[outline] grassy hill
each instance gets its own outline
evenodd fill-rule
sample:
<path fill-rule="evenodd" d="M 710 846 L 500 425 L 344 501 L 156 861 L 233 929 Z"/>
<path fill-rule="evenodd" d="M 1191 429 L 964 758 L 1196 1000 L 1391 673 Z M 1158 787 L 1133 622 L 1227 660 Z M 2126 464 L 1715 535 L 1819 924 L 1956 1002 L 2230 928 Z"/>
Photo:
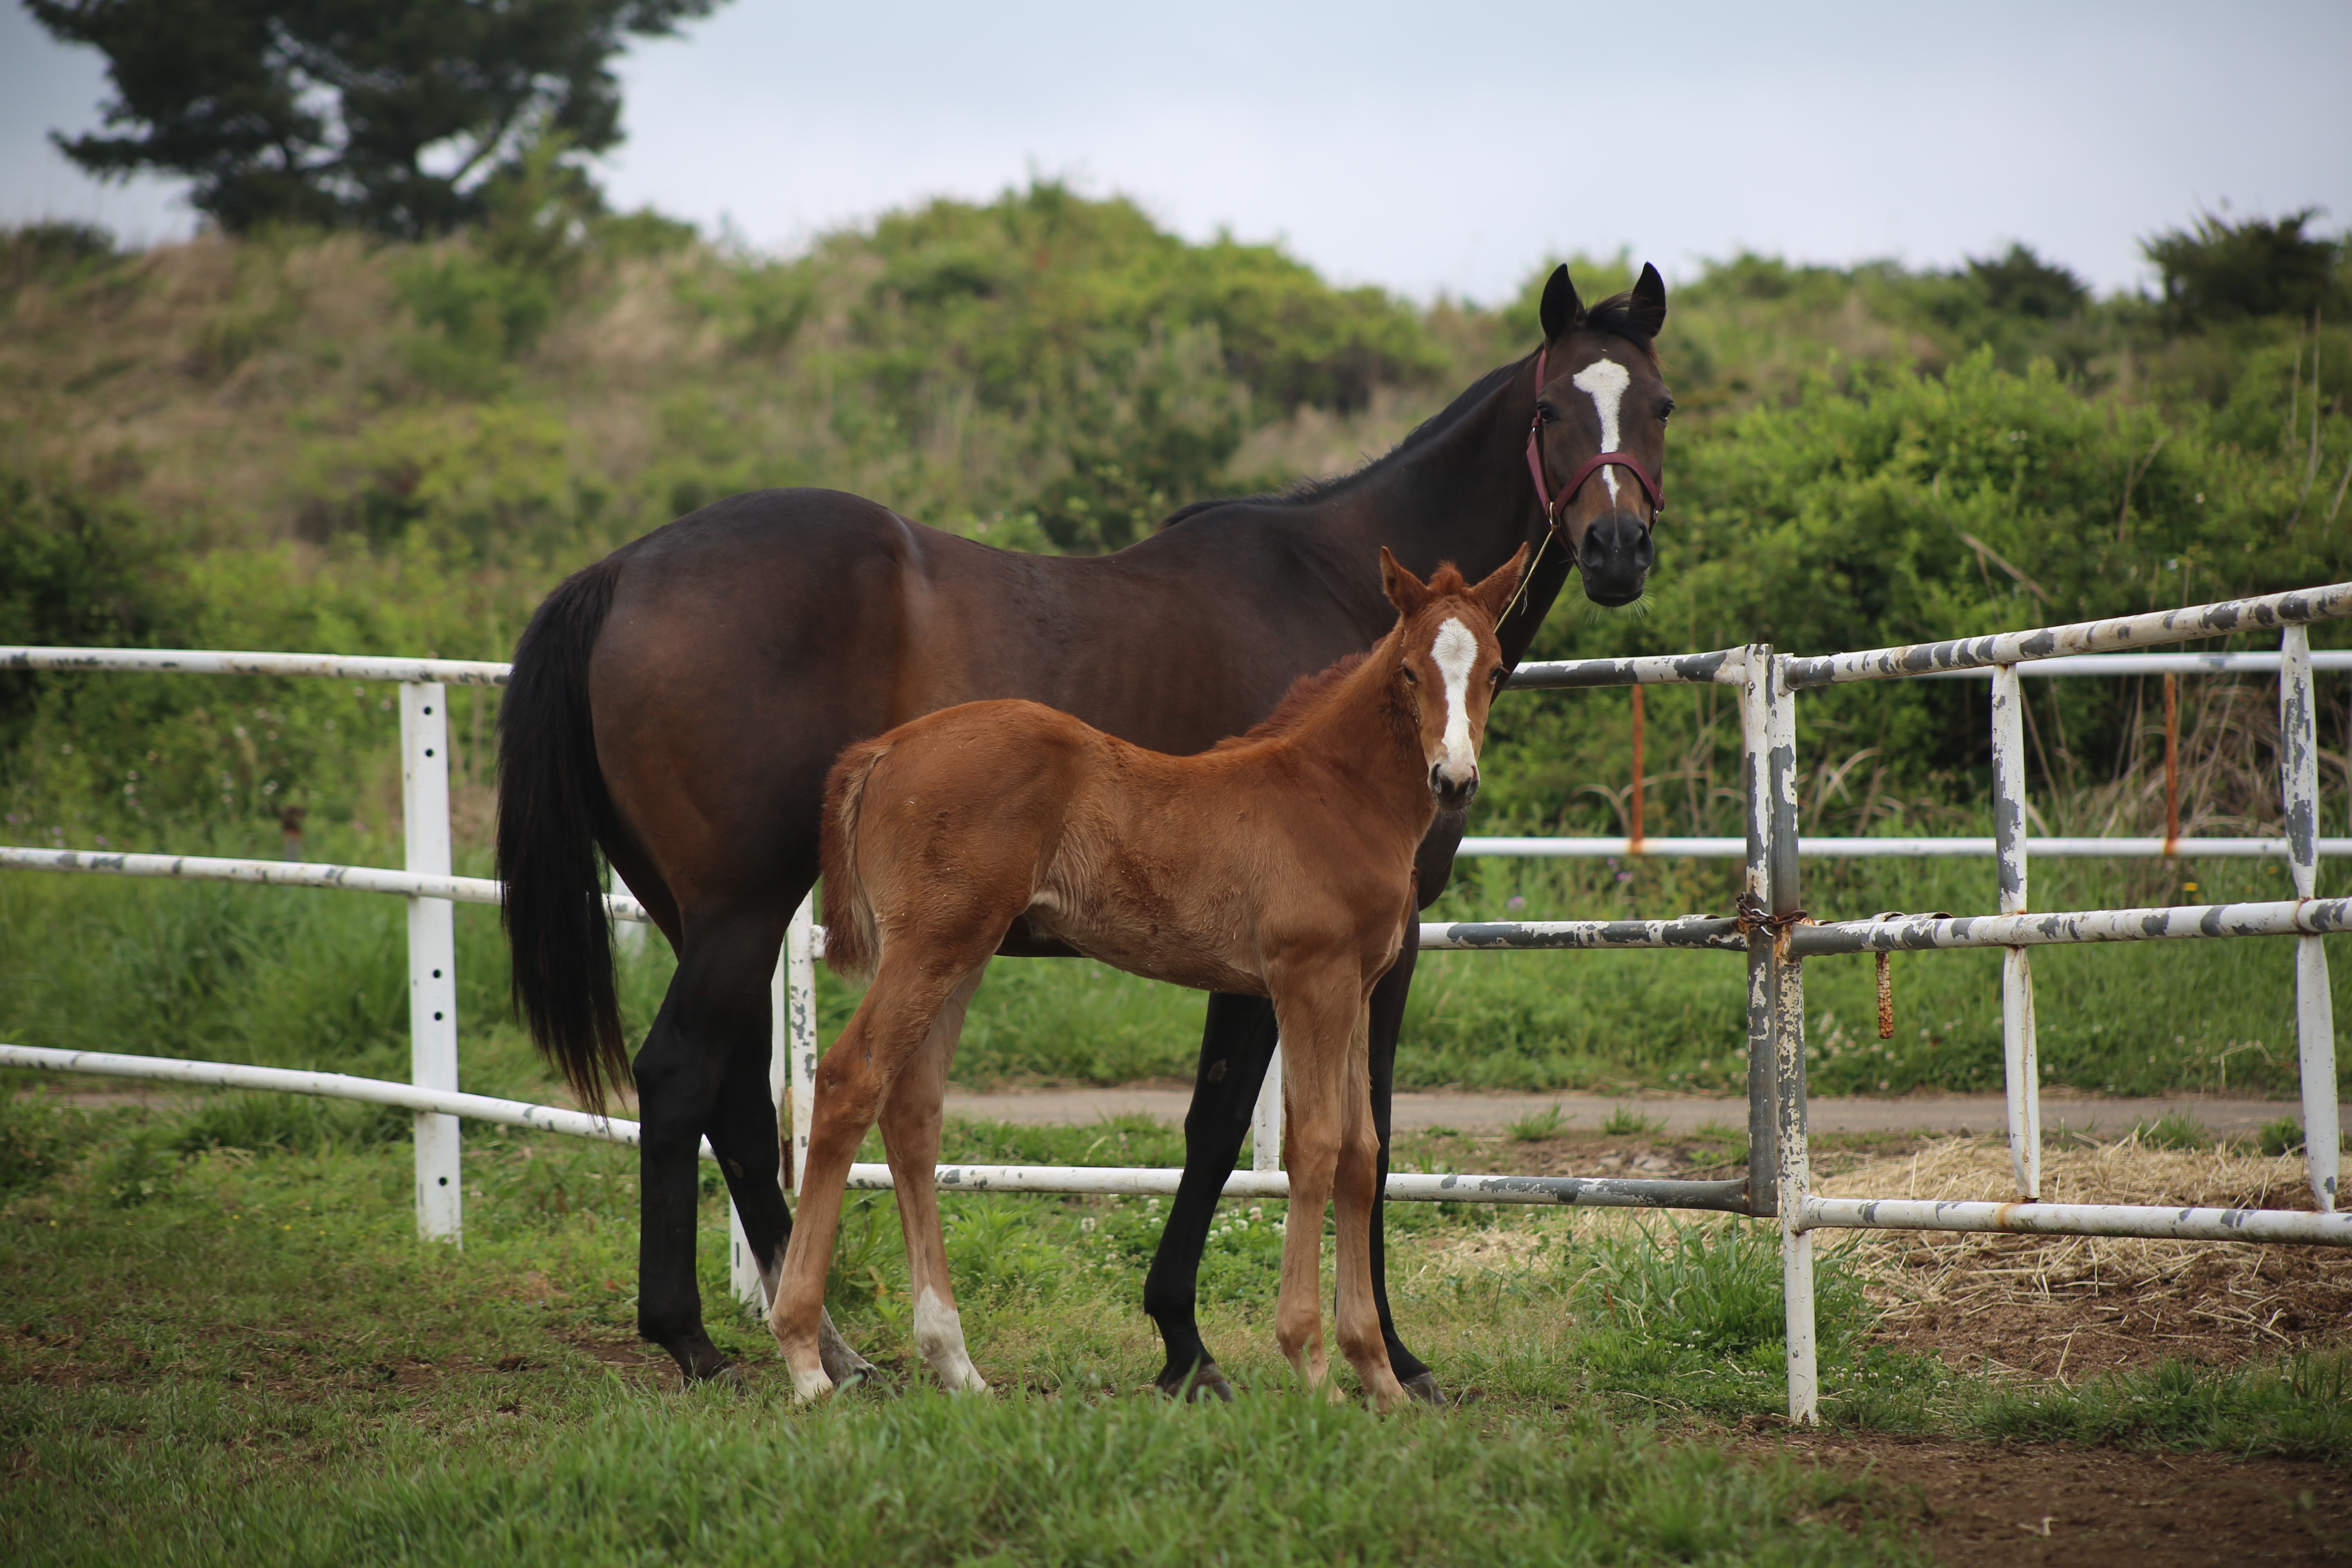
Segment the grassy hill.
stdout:
<path fill-rule="evenodd" d="M 708 500 L 762 485 L 835 485 L 1001 546 L 1078 552 L 1117 548 L 1182 501 L 1344 471 L 1385 448 L 1484 370 L 1531 350 L 1543 263 L 1499 309 L 1334 288 L 1278 247 L 1171 237 L 1132 206 L 1041 184 L 981 205 L 942 201 L 825 237 L 789 259 L 745 254 L 651 215 L 599 218 L 519 197 L 469 237 L 423 247 L 297 231 L 121 253 L 91 232 L 40 226 L 0 237 L 0 640 L 504 656 L 538 597 L 567 571 Z M 1668 651 L 1766 638 L 1800 652 L 1863 647 L 2142 609 L 2350 576 L 2339 480 L 2352 454 L 2352 333 L 2281 316 L 2197 321 L 2151 300 L 2093 299 L 2063 270 L 2016 249 L 1948 273 L 1730 258 L 1675 289 L 1662 354 L 1677 398 L 1659 570 L 1642 606 L 1609 615 L 1564 602 L 1543 632 L 1538 656 Z M 305 808 L 314 853 L 383 861 L 398 808 L 392 707 L 372 687 L 0 675 L 0 837 L 16 843 L 275 847 L 284 809 Z M 1633 979 L 1579 1000 L 1527 984 L 1427 988 L 1439 1077 L 1535 1082 L 1723 1075 L 1714 1013 L 1737 1000 Z M 1981 690 L 1958 683 L 1822 693 L 1803 706 L 1807 831 L 1971 831 L 1986 782 Z M 1517 699 L 1499 708 L 1478 831 L 1622 831 L 1631 763 L 1624 695 Z M 2147 832 L 2161 814 L 2146 683 L 2070 681 L 2032 686 L 2037 808 L 2050 831 Z M 2189 818 L 2201 831 L 2250 831 L 2277 817 L 2266 685 L 2189 682 Z M 1671 912 L 1727 902 L 1727 867 L 1465 864 L 1454 907 Z M 1712 690 L 1651 692 L 1649 831 L 1736 832 L 1736 725 Z M 1167 1068 L 1172 1015 L 1113 983 L 1082 1029 L 1058 990 L 999 1019 L 1004 1070 L 1061 1075 Z M 1916 874 L 1824 867 L 1814 884 L 1837 909 L 1973 906 L 1975 868 Z M 454 700 L 459 840 L 478 865 L 487 841 L 490 692 Z M 2179 897 L 2197 868 L 2126 866 L 2066 874 L 2081 899 Z M 0 982 L 0 1029 L 67 1015 L 67 992 L 26 968 Z M 2168 1048 L 2126 1068 L 2084 1036 L 2084 1082 L 2188 1081 Z M 332 980 L 361 1036 L 395 1037 L 397 993 Z M 130 1037 L 235 1029 L 226 991 L 194 1008 L 215 1025 L 119 1018 Z M 341 933 L 271 929 L 366 967 L 364 921 Z M 1573 259 L 1588 298 L 1625 286 L 1631 257 Z M 2326 703 L 2332 823 L 2342 821 L 2344 709 Z M 8 894 L 20 921 L 56 919 L 83 890 Z M 495 1019 L 496 935 L 467 962 Z M 1886 1082 L 1958 1073 L 1940 1043 Z M 1958 1038 L 1974 982 L 1956 981 L 1937 1036 Z M 152 932 L 152 964 L 210 973 Z M 1659 1016 L 1682 1020 L 1637 1048 L 1625 1040 Z"/>

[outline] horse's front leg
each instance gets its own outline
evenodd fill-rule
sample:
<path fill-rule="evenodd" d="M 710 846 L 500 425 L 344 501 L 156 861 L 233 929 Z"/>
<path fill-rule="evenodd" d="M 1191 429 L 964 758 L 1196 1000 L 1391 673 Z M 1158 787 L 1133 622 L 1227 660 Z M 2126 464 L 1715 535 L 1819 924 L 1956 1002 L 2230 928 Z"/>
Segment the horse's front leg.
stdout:
<path fill-rule="evenodd" d="M 1385 1184 L 1390 1169 L 1395 1058 L 1418 953 L 1418 921 L 1411 916 L 1405 921 L 1401 950 L 1391 968 L 1375 985 L 1370 999 L 1368 1062 L 1370 1111 L 1378 1142 L 1378 1181 L 1373 1193 L 1369 1242 L 1370 1277 L 1391 1371 L 1408 1393 L 1426 1403 L 1444 1405 L 1445 1398 L 1431 1369 L 1402 1343 L 1396 1331 L 1387 1289 L 1385 1235 Z M 1412 902 L 1415 911 L 1424 910 L 1441 895 L 1450 879 L 1453 858 L 1466 826 L 1466 812 L 1440 812 L 1416 854 Z"/>
<path fill-rule="evenodd" d="M 1369 1247 L 1380 1182 L 1379 1142 L 1371 1124 L 1365 1058 L 1369 1017 L 1368 1007 L 1359 1015 L 1340 1078 L 1339 1152 L 1333 1190 L 1337 1239 L 1337 1323 L 1339 1346 L 1379 1411 L 1387 1412 L 1409 1397 L 1391 1367 L 1373 1293 Z"/>
<path fill-rule="evenodd" d="M 1200 1336 L 1197 1322 L 1197 1279 L 1201 1258 L 1220 1198 L 1246 1131 L 1278 1036 L 1273 1005 L 1262 997 L 1213 993 L 1209 999 L 1195 1086 L 1185 1122 L 1186 1162 L 1175 1199 L 1144 1284 L 1144 1309 L 1161 1332 L 1167 1358 L 1156 1385 L 1169 1396 L 1231 1400 L 1234 1393 Z"/>

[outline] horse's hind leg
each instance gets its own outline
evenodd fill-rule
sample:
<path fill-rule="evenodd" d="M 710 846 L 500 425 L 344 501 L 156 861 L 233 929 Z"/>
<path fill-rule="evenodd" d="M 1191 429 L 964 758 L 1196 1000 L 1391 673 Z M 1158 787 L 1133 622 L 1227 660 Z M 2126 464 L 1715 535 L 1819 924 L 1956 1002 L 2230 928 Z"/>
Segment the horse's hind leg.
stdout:
<path fill-rule="evenodd" d="M 936 1191 L 936 1176 L 946 1083 L 966 1009 L 983 975 L 987 960 L 984 953 L 965 982 L 955 990 L 934 1021 L 925 1042 L 898 1075 L 882 1108 L 881 1121 L 908 1260 L 917 1348 L 950 1393 L 984 1393 L 988 1384 L 970 1362 L 950 1279 Z"/>
<path fill-rule="evenodd" d="M 738 1081 L 756 1077 L 758 1100 L 766 1097 L 767 985 L 783 926 L 754 908 L 733 917 L 711 916 L 697 921 L 660 1011 L 633 1066 L 641 1105 L 639 1332 L 671 1353 L 689 1382 L 717 1377 L 730 1366 L 705 1331 L 694 1271 L 698 1203 L 698 1149 L 707 1131 L 727 1141 L 714 1147 L 738 1167 L 726 1173 L 751 1225 L 772 1236 L 789 1225 L 772 1181 L 775 1148 L 772 1110 L 767 1115 L 766 1142 L 760 1144 L 757 1114 L 713 1126 L 721 1096 Z"/>
<path fill-rule="evenodd" d="M 1247 1129 L 1278 1036 L 1274 1007 L 1262 997 L 1213 993 L 1209 999 L 1195 1085 L 1184 1125 L 1186 1155 L 1183 1174 L 1144 1286 L 1144 1308 L 1162 1334 L 1167 1357 L 1156 1384 L 1166 1395 L 1232 1399 L 1232 1390 L 1200 1336 L 1196 1320 L 1198 1270 L 1218 1203 Z"/>

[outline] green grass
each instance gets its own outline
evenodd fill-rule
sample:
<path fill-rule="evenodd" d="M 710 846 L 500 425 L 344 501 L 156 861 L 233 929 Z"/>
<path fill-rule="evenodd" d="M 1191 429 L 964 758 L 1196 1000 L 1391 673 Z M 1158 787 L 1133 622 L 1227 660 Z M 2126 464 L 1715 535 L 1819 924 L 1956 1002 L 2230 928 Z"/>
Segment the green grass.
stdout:
<path fill-rule="evenodd" d="M 908 1393 L 795 1409 L 763 1330 L 726 1303 L 723 1201 L 706 1174 L 698 1271 L 715 1338 L 753 1369 L 750 1393 L 664 1392 L 656 1357 L 634 1341 L 635 1162 L 624 1148 L 469 1128 L 465 1247 L 419 1244 L 412 1227 L 409 1150 L 370 1114 L 223 1094 L 165 1110 L 78 1110 L 0 1100 L 0 1552 L 12 1562 L 636 1561 L 687 1552 L 735 1560 L 1194 1561 L 1221 1548 L 1239 1562 L 1906 1562 L 1897 1507 L 1865 1484 L 1727 1457 L 1722 1427 L 1784 1407 L 1778 1245 L 1769 1226 L 1657 1221 L 1630 1231 L 1571 1212 L 1403 1204 L 1391 1208 L 1399 1321 L 1449 1388 L 1476 1390 L 1475 1405 L 1383 1418 L 1302 1398 L 1271 1342 L 1281 1203 L 1224 1207 L 1202 1268 L 1203 1329 L 1244 1396 L 1233 1409 L 1172 1408 L 1139 1392 L 1159 1359 L 1137 1297 L 1164 1207 L 1155 1201 L 948 1195 L 950 1258 L 975 1358 L 999 1393 L 967 1404 L 934 1395 L 912 1352 L 904 1262 L 887 1194 L 851 1204 L 829 1297 L 845 1329 Z M 2344 1352 L 2227 1370 L 2168 1365 L 2081 1384 L 1953 1375 L 1932 1358 L 1872 1348 L 1860 1278 L 1831 1252 L 1818 1276 L 1824 1418 L 1847 1428 L 2352 1459 Z M 1125 1118 L 1079 1129 L 951 1123 L 950 1158 L 1170 1162 L 1175 1129 Z M 1473 1238 L 1510 1244 L 1432 1268 Z"/>
<path fill-rule="evenodd" d="M 1541 1111 L 1532 1111 L 1507 1123 L 1507 1132 L 1515 1142 L 1540 1142 L 1558 1136 L 1564 1128 L 1565 1118 L 1562 1106 L 1557 1102 Z"/>

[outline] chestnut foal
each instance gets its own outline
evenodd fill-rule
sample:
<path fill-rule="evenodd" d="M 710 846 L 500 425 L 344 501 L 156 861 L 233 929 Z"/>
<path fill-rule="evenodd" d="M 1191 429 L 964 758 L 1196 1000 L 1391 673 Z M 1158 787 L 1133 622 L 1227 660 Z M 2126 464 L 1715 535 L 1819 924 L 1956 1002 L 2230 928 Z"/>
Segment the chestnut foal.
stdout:
<path fill-rule="evenodd" d="M 1380 644 L 1299 683 L 1265 724 L 1194 757 L 1152 753 L 1032 701 L 978 701 L 933 713 L 843 752 L 827 782 L 821 848 L 830 963 L 874 980 L 851 1023 L 819 1064 L 800 1205 L 769 1320 L 803 1399 L 834 1388 L 819 1356 L 823 1293 L 854 1150 L 879 1114 L 909 1258 L 917 1347 L 950 1392 L 986 1387 L 968 1358 L 949 1279 L 934 1184 L 944 1088 L 966 1007 L 1007 930 L 1017 919 L 1088 955 L 1141 976 L 1207 990 L 1270 996 L 1281 1029 L 1290 1205 L 1276 1318 L 1277 1342 L 1310 1386 L 1327 1378 L 1318 1288 L 1324 1203 L 1337 1196 L 1339 1345 L 1380 1409 L 1405 1399 L 1383 1342 L 1370 1272 L 1370 1225 L 1379 1173 L 1368 1076 L 1368 1000 L 1415 915 L 1413 855 L 1439 807 L 1460 810 L 1472 796 L 1489 702 L 1506 673 L 1493 631 L 1519 585 L 1525 546 L 1475 588 L 1449 563 L 1425 584 L 1381 550 L 1381 584 L 1401 618 Z"/>

